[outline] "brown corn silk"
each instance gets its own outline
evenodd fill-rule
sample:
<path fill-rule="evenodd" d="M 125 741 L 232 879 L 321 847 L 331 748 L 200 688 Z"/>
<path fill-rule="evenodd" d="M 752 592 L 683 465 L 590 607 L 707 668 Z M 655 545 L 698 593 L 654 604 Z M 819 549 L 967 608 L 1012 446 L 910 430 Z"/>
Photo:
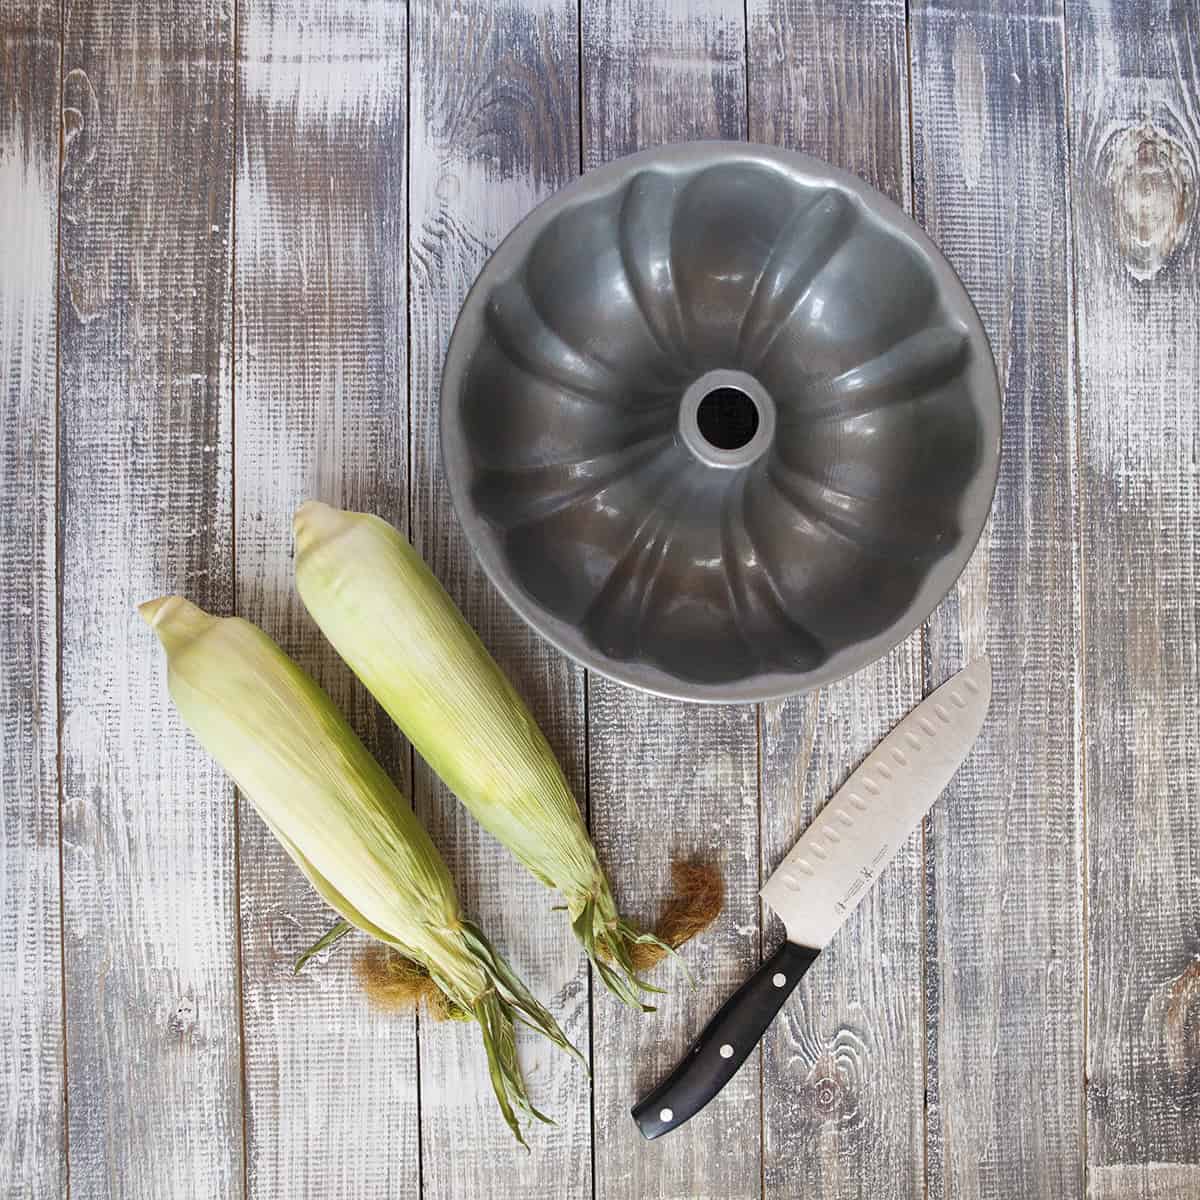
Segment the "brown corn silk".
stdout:
<path fill-rule="evenodd" d="M 630 953 L 638 971 L 649 971 L 666 957 L 706 930 L 721 912 L 724 904 L 724 882 L 720 869 L 714 863 L 674 861 L 671 865 L 673 892 L 653 931 L 657 941 L 636 944 Z M 355 970 L 363 990 L 378 1007 L 390 1010 L 409 1010 L 424 1004 L 436 1021 L 468 1019 L 436 986 L 421 966 L 389 948 L 374 944 L 364 947 L 356 959 Z"/>

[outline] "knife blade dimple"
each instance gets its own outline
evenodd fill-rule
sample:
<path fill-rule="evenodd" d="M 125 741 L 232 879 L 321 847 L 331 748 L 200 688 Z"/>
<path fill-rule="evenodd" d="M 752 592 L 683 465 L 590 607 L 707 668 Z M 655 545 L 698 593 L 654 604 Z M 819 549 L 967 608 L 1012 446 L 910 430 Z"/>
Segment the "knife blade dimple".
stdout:
<path fill-rule="evenodd" d="M 970 751 L 983 724 L 991 697 L 991 664 L 985 655 L 945 682 L 894 727 L 824 807 L 761 890 L 761 896 L 784 921 L 789 941 L 818 949 L 827 944 L 922 819 Z"/>

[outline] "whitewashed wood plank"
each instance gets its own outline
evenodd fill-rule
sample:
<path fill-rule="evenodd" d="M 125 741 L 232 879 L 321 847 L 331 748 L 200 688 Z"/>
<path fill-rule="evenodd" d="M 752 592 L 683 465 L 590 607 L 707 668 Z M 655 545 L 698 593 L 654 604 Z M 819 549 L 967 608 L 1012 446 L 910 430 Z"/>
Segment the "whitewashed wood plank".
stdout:
<path fill-rule="evenodd" d="M 0 426 L 0 915 L 0 1117 L 0 1193 L 37 1200 L 62 1194 L 65 1182 L 57 738 L 56 455 L 56 275 L 58 207 L 59 7 L 30 0 L 0 0 L 0 212 L 4 213 L 0 245 L 0 385 L 5 410 Z"/>
<path fill-rule="evenodd" d="M 409 786 L 409 753 L 397 731 L 353 678 L 303 610 L 293 583 L 291 517 L 307 497 L 376 513 L 404 528 L 407 520 L 406 191 L 406 10 L 396 1 L 244 0 L 239 5 L 239 147 L 236 186 L 236 523 L 237 611 L 265 628 L 322 682 L 398 781 Z M 292 963 L 335 919 L 245 803 L 239 828 L 249 1196 L 369 1197 L 416 1194 L 420 1183 L 416 1018 L 374 1009 L 357 984 L 352 964 L 363 943 L 354 937 L 295 977 Z"/>
<path fill-rule="evenodd" d="M 414 542 L 526 699 L 582 798 L 584 750 L 582 673 L 534 636 L 491 589 L 460 533 L 443 479 L 438 440 L 438 389 L 448 337 L 468 287 L 497 243 L 538 201 L 571 179 L 578 167 L 577 18 L 574 0 L 540 0 L 498 7 L 480 0 L 423 0 L 411 6 L 411 200 L 410 277 L 413 492 L 411 517 Z M 521 1053 L 533 1101 L 559 1124 L 529 1129 L 530 1155 L 517 1147 L 495 1107 L 477 1028 L 422 1022 L 420 1031 L 424 1194 L 428 1197 L 567 1200 L 591 1195 L 589 1084 L 582 1069 L 543 1040 L 521 1034 Z M 549 911 L 556 899 L 478 828 L 466 812 L 418 760 L 415 781 L 418 808 L 450 864 L 463 902 L 586 1054 L 588 1049 L 588 977 L 585 962 L 563 913 Z"/>
<path fill-rule="evenodd" d="M 766 1196 L 922 1196 L 924 1135 L 921 923 L 921 834 L 915 835 L 805 981 L 764 1041 L 764 1175 Z M 752 138 L 802 150 L 855 172 L 903 205 L 909 200 L 907 69 L 904 4 L 898 0 L 869 3 L 760 3 L 750 5 L 750 126 Z M 921 695 L 920 637 L 916 634 L 883 660 L 820 693 L 766 706 L 763 730 L 763 871 L 771 872 L 847 774 Z M 782 937 L 782 927 L 773 917 L 763 933 L 768 950 Z"/>
<path fill-rule="evenodd" d="M 1193 1200 L 1200 1192 L 1200 1168 L 1193 1164 L 1160 1162 L 1099 1166 L 1089 1166 L 1087 1200 Z"/>
<path fill-rule="evenodd" d="M 207 608 L 228 612 L 232 600 L 230 431 L 231 199 L 233 168 L 233 11 L 228 0 L 95 4 L 64 4 L 61 301 L 62 698 L 64 917 L 70 1194 L 75 1197 L 239 1196 L 243 1185 L 233 790 L 184 730 L 167 699 L 161 650 L 133 611 L 136 603 L 166 592 L 181 591 Z"/>
<path fill-rule="evenodd" d="M 1025 1196 L 1079 1197 L 1082 1190 L 1083 1021 L 1081 791 L 1079 741 L 1079 612 L 1075 550 L 1076 492 L 1062 17 L 1051 0 L 1011 0 L 1007 3 L 914 4 L 912 10 L 915 207 L 971 291 L 992 343 L 1003 388 L 1004 422 L 1000 481 L 990 523 L 963 580 L 927 625 L 927 681 L 931 688 L 976 654 L 989 652 L 995 680 L 991 712 L 981 738 L 934 812 L 927 856 L 928 1195 L 956 1200 Z"/>
<path fill-rule="evenodd" d="M 654 977 L 668 993 L 652 1000 L 659 1011 L 645 1016 L 623 1008 L 596 985 L 593 1016 L 596 1197 L 757 1197 L 760 1192 L 759 1064 L 754 1056 L 709 1108 L 661 1142 L 646 1143 L 629 1116 L 631 1104 L 673 1066 L 699 1028 L 759 961 L 757 716 L 754 706 L 716 708 L 665 702 L 594 675 L 589 678 L 589 802 L 593 834 L 624 913 L 650 928 L 669 893 L 671 857 L 717 860 L 726 878 L 726 908 L 718 922 L 685 951 L 698 979 L 694 989 L 673 965 L 660 966 Z M 683 5 L 587 0 L 582 9 L 584 160 L 589 167 L 661 142 L 745 135 L 745 38 L 743 5 L 722 0 Z"/>
<path fill-rule="evenodd" d="M 750 139 L 803 151 L 854 172 L 906 208 L 910 205 L 908 74 L 904 1 L 900 0 L 813 0 L 751 0 L 749 7 L 749 69 Z"/>
<path fill-rule="evenodd" d="M 745 23 L 743 6 L 726 0 L 700 0 L 686 4 L 664 4 L 651 0 L 584 0 L 582 8 L 582 83 L 584 103 L 584 163 L 587 169 L 637 150 L 661 144 L 716 137 L 741 139 L 746 131 Z"/>
<path fill-rule="evenodd" d="M 589 709 L 590 783 L 593 834 L 625 915 L 651 929 L 670 891 L 671 859 L 714 861 L 725 875 L 726 907 L 716 922 L 683 951 L 696 982 L 695 988 L 673 963 L 659 966 L 652 977 L 667 993 L 649 999 L 658 1011 L 642 1015 L 624 1008 L 595 985 L 593 1025 L 596 1173 L 596 1196 L 605 1200 L 733 1200 L 760 1196 L 760 1078 L 758 1056 L 752 1056 L 714 1102 L 668 1137 L 648 1144 L 629 1116 L 629 1108 L 676 1064 L 705 1022 L 758 964 L 757 713 L 753 706 L 700 707 L 643 696 L 592 675 Z"/>
<path fill-rule="evenodd" d="M 1087 1154 L 1089 1196 L 1178 1200 L 1200 1194 L 1200 758 L 1200 628 L 1197 589 L 1200 578 L 1200 216 L 1200 12 L 1193 3 L 1095 3 L 1072 0 L 1067 4 L 1073 193 L 1078 289 L 1080 429 L 1088 880 Z"/>

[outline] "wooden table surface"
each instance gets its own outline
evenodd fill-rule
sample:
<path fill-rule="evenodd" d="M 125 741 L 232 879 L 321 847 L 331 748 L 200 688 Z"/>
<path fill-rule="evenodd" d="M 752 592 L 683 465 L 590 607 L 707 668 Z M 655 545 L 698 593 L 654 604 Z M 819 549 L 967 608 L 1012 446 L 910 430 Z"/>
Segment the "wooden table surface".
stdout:
<path fill-rule="evenodd" d="M 1195 1200 L 1200 1194 L 1200 545 L 1200 8 L 1194 0 L 696 0 L 691 4 L 628 0 L 155 0 L 0 0 L 0 712 L 3 718 L 0 897 L 0 1192 L 5 1197 L 554 1198 L 914 1197 Z M 534 204 L 590 166 L 658 142 L 721 136 L 797 147 L 855 171 L 906 206 L 947 252 L 981 310 L 1004 385 L 1003 469 L 991 521 L 970 567 L 922 631 L 869 670 L 819 693 L 755 707 L 695 707 L 655 700 L 582 672 L 527 631 L 488 586 L 457 529 L 438 458 L 437 391 L 446 344 L 463 295 L 493 247 Z M 521 1154 L 497 1117 L 476 1030 L 376 1011 L 359 991 L 349 950 L 294 978 L 291 962 L 331 916 L 167 705 L 160 652 L 133 605 L 171 590 L 259 622 L 323 680 L 413 796 L 474 911 L 592 1059 L 592 1077 L 540 1045 L 525 1055 L 534 1100 L 558 1119 Z M 567 765 L 624 908 L 644 922 L 656 917 L 672 854 L 717 856 L 729 884 L 725 914 L 687 953 L 699 985 L 662 970 L 670 991 L 653 1017 L 625 1012 L 596 985 L 550 897 L 479 831 L 406 748 L 314 631 L 292 588 L 290 516 L 307 496 L 378 512 L 406 529 L 527 697 Z M 760 880 L 869 746 L 928 689 L 985 649 L 995 664 L 994 712 L 970 761 L 717 1103 L 660 1144 L 643 1143 L 626 1112 L 726 992 L 781 935 L 755 897 Z"/>

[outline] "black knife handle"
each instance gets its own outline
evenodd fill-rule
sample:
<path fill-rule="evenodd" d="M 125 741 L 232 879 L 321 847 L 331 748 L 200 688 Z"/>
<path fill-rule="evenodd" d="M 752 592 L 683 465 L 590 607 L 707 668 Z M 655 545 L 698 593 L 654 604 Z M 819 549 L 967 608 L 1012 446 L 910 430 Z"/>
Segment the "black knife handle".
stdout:
<path fill-rule="evenodd" d="M 784 941 L 777 951 L 735 992 L 712 1018 L 674 1070 L 630 1111 L 643 1136 L 651 1140 L 678 1127 L 700 1111 L 732 1078 L 750 1054 L 804 973 L 818 956 L 818 950 Z"/>

